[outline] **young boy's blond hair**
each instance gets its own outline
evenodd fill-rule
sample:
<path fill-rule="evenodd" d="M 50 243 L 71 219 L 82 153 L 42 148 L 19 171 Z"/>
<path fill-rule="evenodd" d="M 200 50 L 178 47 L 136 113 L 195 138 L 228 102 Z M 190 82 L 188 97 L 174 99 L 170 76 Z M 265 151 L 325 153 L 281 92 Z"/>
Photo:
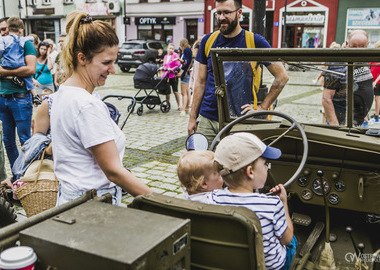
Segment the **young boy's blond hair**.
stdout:
<path fill-rule="evenodd" d="M 15 16 L 11 17 L 7 20 L 7 23 L 9 31 L 14 32 L 19 32 L 20 29 L 24 29 L 24 25 L 22 20 L 18 17 Z"/>
<path fill-rule="evenodd" d="M 182 186 L 190 196 L 191 195 L 195 194 L 206 191 L 202 189 L 202 184 L 204 184 L 207 176 L 213 173 L 213 168 L 214 152 L 206 150 L 196 150 L 187 152 L 181 156 L 177 164 L 177 174 Z"/>

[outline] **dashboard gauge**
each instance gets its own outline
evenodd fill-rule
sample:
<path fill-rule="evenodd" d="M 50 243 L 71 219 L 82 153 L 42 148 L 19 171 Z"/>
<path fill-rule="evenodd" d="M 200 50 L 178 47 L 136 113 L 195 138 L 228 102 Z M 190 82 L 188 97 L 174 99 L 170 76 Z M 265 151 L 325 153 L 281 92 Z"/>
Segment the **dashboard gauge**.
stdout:
<path fill-rule="evenodd" d="M 302 191 L 301 195 L 304 200 L 309 200 L 313 197 L 313 193 L 310 191 L 312 190 L 306 189 Z"/>
<path fill-rule="evenodd" d="M 305 187 L 308 183 L 308 181 L 307 177 L 303 176 L 300 176 L 297 180 L 298 185 L 302 187 Z"/>
<path fill-rule="evenodd" d="M 345 189 L 345 185 L 343 181 L 337 181 L 334 186 L 335 186 L 335 189 L 340 192 L 344 191 Z"/>
<path fill-rule="evenodd" d="M 318 178 L 316 178 L 312 183 L 312 189 L 314 193 L 320 196 L 322 196 L 323 195 L 322 188 L 321 180 Z M 324 178 L 324 190 L 326 194 L 330 191 L 330 186 L 328 182 Z"/>
<path fill-rule="evenodd" d="M 329 193 L 328 199 L 331 204 L 335 205 L 339 203 L 339 195 L 335 193 L 331 193 L 330 195 Z"/>

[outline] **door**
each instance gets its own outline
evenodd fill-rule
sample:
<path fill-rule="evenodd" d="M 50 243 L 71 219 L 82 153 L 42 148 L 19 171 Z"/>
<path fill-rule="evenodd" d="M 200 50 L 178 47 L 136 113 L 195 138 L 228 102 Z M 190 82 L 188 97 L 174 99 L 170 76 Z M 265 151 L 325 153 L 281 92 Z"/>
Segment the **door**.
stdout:
<path fill-rule="evenodd" d="M 188 19 L 190 20 L 186 20 L 186 37 L 189 42 L 189 44 L 193 44 L 198 38 L 198 28 L 197 23 L 198 19 Z"/>

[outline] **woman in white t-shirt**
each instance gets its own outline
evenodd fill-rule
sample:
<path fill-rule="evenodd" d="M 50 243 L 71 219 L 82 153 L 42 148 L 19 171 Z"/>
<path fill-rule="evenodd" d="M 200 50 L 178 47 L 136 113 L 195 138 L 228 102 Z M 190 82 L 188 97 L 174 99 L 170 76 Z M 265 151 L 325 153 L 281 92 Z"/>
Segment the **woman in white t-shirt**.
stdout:
<path fill-rule="evenodd" d="M 117 56 L 119 40 L 112 26 L 99 20 L 95 21 L 85 13 L 73 10 L 67 17 L 66 31 L 67 35 L 66 42 L 62 50 L 61 57 L 66 80 L 60 87 L 59 91 L 54 94 L 54 101 L 51 107 L 50 123 L 53 147 L 55 173 L 60 182 L 57 205 L 65 203 L 80 196 L 89 189 L 96 189 L 99 195 L 106 193 L 113 194 L 113 204 L 121 204 L 121 188 L 134 196 L 152 192 L 149 188 L 122 166 L 122 159 L 124 155 L 125 143 L 125 137 L 123 133 L 110 117 L 108 109 L 102 101 L 92 95 L 95 87 L 103 86 L 108 75 L 115 72 L 114 65 Z"/>

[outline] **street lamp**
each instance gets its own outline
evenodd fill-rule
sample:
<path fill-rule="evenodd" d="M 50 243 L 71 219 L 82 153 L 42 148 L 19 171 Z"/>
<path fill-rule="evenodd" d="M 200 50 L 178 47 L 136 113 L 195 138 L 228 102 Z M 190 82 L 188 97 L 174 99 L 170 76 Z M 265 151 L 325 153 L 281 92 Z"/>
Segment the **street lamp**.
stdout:
<path fill-rule="evenodd" d="M 287 0 L 285 0 L 285 7 L 283 15 L 284 20 L 283 20 L 284 22 L 283 27 L 282 44 L 282 48 L 286 48 L 287 47 L 286 36 L 286 23 L 287 7 Z"/>

